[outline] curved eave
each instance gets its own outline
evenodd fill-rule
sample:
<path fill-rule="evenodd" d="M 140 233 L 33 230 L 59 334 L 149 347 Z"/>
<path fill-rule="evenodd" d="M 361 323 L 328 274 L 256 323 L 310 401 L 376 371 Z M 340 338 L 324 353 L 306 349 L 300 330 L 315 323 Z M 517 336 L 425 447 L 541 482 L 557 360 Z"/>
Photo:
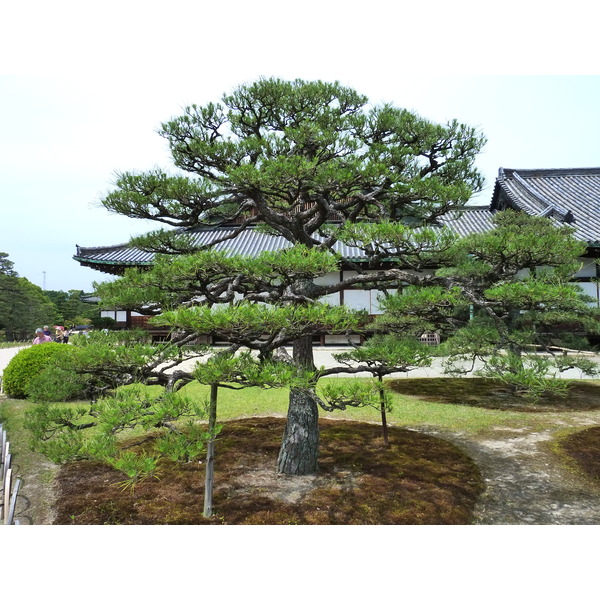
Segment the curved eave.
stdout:
<path fill-rule="evenodd" d="M 126 268 L 148 268 L 152 266 L 153 262 L 144 261 L 140 262 L 130 261 L 111 261 L 95 259 L 91 259 L 83 256 L 73 256 L 73 259 L 80 263 L 81 266 L 88 267 L 109 274 L 122 274 Z"/>

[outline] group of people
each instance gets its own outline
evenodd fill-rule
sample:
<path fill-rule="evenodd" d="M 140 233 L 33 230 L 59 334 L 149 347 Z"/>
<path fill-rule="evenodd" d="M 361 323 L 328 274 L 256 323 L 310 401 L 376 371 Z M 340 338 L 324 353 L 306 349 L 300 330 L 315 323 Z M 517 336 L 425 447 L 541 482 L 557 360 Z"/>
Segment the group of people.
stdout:
<path fill-rule="evenodd" d="M 37 328 L 35 332 L 36 336 L 33 340 L 32 344 L 39 344 L 47 342 L 51 342 L 68 343 L 70 331 L 66 329 L 58 327 L 55 328 L 55 334 L 52 333 L 47 325 L 42 328 Z"/>

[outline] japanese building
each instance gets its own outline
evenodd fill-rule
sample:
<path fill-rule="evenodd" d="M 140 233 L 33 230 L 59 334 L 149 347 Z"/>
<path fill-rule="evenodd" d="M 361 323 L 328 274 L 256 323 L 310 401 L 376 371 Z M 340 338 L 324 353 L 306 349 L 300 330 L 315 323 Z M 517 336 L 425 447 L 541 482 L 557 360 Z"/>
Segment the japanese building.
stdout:
<path fill-rule="evenodd" d="M 551 219 L 559 225 L 573 226 L 575 238 L 586 243 L 587 249 L 582 258 L 582 267 L 573 277 L 586 294 L 596 299 L 596 305 L 600 307 L 600 296 L 597 281 L 600 272 L 595 260 L 600 256 L 600 168 L 554 169 L 521 170 L 500 168 L 489 206 L 467 207 L 440 218 L 440 226 L 447 227 L 461 236 L 489 230 L 493 227 L 492 216 L 498 211 L 512 209 Z M 74 259 L 82 265 L 108 274 L 121 275 L 129 267 L 148 268 L 153 264 L 154 254 L 124 244 L 102 247 L 78 247 Z M 248 256 L 254 256 L 266 250 L 274 251 L 286 249 L 291 243 L 281 237 L 266 234 L 248 227 L 233 238 L 216 244 L 215 249 Z M 364 309 L 373 315 L 380 313 L 376 290 L 346 290 L 326 299 L 333 304 L 343 304 L 355 309 Z M 229 232 L 227 228 L 203 228 L 184 231 L 199 247 L 222 238 Z M 128 311 L 104 311 L 101 315 L 113 318 L 122 327 L 143 326 L 147 318 Z M 359 249 L 337 243 L 334 249 L 348 261 L 359 263 L 367 258 Z M 325 279 L 334 278 L 336 282 L 353 274 L 353 270 L 328 274 Z M 337 343 L 337 336 L 329 336 L 324 343 Z"/>

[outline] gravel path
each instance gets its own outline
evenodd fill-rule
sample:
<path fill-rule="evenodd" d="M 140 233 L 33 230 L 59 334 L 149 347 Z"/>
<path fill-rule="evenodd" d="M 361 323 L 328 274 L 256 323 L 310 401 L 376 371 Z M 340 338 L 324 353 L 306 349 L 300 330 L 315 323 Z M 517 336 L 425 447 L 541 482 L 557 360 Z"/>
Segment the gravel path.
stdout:
<path fill-rule="evenodd" d="M 20 346 L 22 347 L 6 348 L 0 348 L 0 379 L 4 369 L 8 364 L 13 357 L 17 353 L 26 346 Z"/>
<path fill-rule="evenodd" d="M 541 428 L 524 427 L 520 428 L 495 427 L 486 432 L 485 437 L 443 432 L 427 429 L 418 429 L 424 432 L 438 435 L 462 448 L 478 465 L 485 480 L 486 488 L 475 510 L 475 523 L 486 525 L 544 524 L 559 525 L 600 525 L 600 485 L 591 482 L 569 470 L 551 450 L 550 445 L 556 433 L 564 427 L 593 426 L 600 424 L 600 416 L 590 412 L 566 417 L 562 415 L 551 427 Z"/>

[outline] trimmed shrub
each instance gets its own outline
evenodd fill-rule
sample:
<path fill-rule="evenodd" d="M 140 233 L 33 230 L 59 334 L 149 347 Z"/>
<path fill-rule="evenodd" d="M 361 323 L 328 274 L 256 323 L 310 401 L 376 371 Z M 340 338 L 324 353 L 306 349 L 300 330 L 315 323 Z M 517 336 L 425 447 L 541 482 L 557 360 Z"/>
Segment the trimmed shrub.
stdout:
<path fill-rule="evenodd" d="M 33 378 L 39 375 L 51 362 L 68 360 L 69 356 L 76 352 L 76 348 L 68 345 L 56 343 L 43 343 L 22 350 L 15 355 L 4 370 L 3 377 L 4 394 L 14 398 L 26 398 L 28 394 L 28 387 Z"/>
<path fill-rule="evenodd" d="M 63 356 L 52 357 L 52 358 L 43 371 L 33 376 L 26 386 L 26 394 L 29 400 L 36 402 L 63 402 L 75 400 L 81 400 L 86 398 L 87 384 L 92 375 L 87 374 L 79 374 L 62 360 Z"/>

